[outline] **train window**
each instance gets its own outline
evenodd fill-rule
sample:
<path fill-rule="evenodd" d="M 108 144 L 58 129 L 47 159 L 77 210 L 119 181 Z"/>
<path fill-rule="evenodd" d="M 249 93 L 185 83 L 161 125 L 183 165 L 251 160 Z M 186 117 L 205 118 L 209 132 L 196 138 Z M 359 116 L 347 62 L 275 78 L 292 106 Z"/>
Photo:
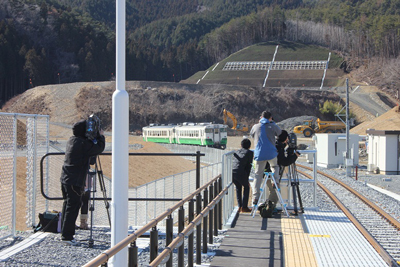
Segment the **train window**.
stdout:
<path fill-rule="evenodd" d="M 218 134 L 219 133 L 219 129 L 217 128 L 214 129 L 215 134 Z"/>
<path fill-rule="evenodd" d="M 213 132 L 212 129 L 208 128 L 206 128 L 205 131 L 207 133 L 212 133 Z"/>

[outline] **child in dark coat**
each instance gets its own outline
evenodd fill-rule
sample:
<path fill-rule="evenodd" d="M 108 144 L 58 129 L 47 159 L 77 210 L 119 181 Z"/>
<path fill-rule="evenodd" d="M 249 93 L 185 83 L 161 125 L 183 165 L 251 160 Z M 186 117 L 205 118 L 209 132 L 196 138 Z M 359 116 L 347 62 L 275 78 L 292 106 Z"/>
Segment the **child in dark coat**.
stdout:
<path fill-rule="evenodd" d="M 233 182 L 236 187 L 237 200 L 239 208 L 239 212 L 251 212 L 251 208 L 248 208 L 249 192 L 250 187 L 249 182 L 249 177 L 252 166 L 253 156 L 254 155 L 253 151 L 249 150 L 251 146 L 251 141 L 246 138 L 242 140 L 241 145 L 242 148 L 236 151 L 233 156 L 232 165 L 232 174 Z M 242 195 L 242 190 L 243 192 L 243 198 Z"/>

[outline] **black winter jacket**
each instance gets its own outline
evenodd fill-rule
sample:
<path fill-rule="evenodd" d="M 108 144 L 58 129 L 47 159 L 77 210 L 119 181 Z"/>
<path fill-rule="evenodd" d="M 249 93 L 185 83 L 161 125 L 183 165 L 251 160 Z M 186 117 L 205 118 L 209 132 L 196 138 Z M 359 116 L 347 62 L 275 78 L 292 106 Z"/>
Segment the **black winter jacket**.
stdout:
<path fill-rule="evenodd" d="M 292 164 L 297 160 L 297 156 L 294 152 L 293 150 L 293 153 L 286 153 L 285 150 L 286 144 L 280 142 L 276 142 L 276 146 L 278 153 L 277 160 L 278 158 L 278 165 L 281 166 L 288 166 Z M 287 154 L 289 155 L 286 155 Z"/>
<path fill-rule="evenodd" d="M 248 177 L 249 177 L 252 166 L 253 156 L 254 155 L 253 151 L 247 149 L 241 148 L 233 154 L 232 167 L 232 175 L 234 180 L 237 180 L 243 182 L 248 182 Z"/>
<path fill-rule="evenodd" d="M 89 159 L 94 156 L 96 156 L 104 151 L 105 145 L 105 139 L 102 135 L 97 138 L 97 144 L 94 144 L 93 141 L 81 136 L 71 136 L 67 143 L 64 163 L 62 169 L 61 180 L 60 178 L 62 184 L 71 185 L 83 188 L 85 184 L 86 177 L 89 166 Z"/>
<path fill-rule="evenodd" d="M 277 158 L 279 167 L 280 166 L 288 166 L 294 163 L 297 159 L 297 155 L 293 152 L 287 153 L 287 151 L 285 151 L 286 144 L 276 141 L 276 146 L 278 153 Z M 265 168 L 267 172 L 271 172 L 271 169 L 268 161 Z M 279 170 L 282 171 L 282 170 L 283 169 Z"/>

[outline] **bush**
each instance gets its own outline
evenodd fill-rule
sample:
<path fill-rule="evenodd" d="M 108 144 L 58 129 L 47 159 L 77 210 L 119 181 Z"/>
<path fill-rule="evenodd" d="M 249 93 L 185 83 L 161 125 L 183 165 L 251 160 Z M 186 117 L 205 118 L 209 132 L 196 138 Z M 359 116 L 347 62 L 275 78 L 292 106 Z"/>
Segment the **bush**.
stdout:
<path fill-rule="evenodd" d="M 332 100 L 328 100 L 324 102 L 323 106 L 319 105 L 319 111 L 324 115 L 326 115 L 330 117 L 335 117 L 339 113 L 341 118 L 345 118 L 346 113 L 346 109 L 339 103 L 338 102 L 334 103 Z M 353 113 L 349 112 L 349 116 L 350 118 L 354 118 L 355 116 Z"/>

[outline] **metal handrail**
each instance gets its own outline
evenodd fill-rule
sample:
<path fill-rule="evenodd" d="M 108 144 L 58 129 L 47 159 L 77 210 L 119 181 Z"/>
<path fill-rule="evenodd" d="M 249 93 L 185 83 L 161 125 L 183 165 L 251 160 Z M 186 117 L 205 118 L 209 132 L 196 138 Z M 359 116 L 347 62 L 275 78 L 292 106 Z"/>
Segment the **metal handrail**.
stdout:
<path fill-rule="evenodd" d="M 154 227 L 161 221 L 171 214 L 177 209 L 182 206 L 187 202 L 193 199 L 197 195 L 219 179 L 221 179 L 221 175 L 219 175 L 207 183 L 200 187 L 195 191 L 167 210 L 141 228 L 137 230 L 111 248 L 102 253 L 84 265 L 86 267 L 98 266 L 108 261 L 110 257 L 116 255 L 119 251 L 123 249 L 133 242 L 139 237 L 145 233 L 150 229 Z M 223 195 L 222 192 L 215 198 L 215 205 Z M 230 184 L 222 191 L 225 193 L 227 189 L 232 185 Z M 196 218 L 200 216 L 201 219 L 204 216 L 202 211 Z M 208 205 L 203 211 L 211 209 Z M 189 230 L 188 230 L 185 231 L 186 235 Z M 192 221 L 189 225 L 193 225 Z"/>
<path fill-rule="evenodd" d="M 200 163 L 200 157 L 206 154 L 198 152 L 196 153 L 129 153 L 129 156 L 183 156 L 181 157 L 187 156 L 196 157 L 196 172 L 198 173 L 196 176 L 196 188 L 198 188 L 200 183 L 199 181 Z M 43 174 L 43 163 L 45 159 L 49 156 L 54 155 L 65 155 L 65 152 L 52 152 L 46 154 L 41 158 L 40 165 L 40 185 L 41 193 L 44 198 L 48 200 L 63 200 L 63 197 L 48 197 L 44 191 Z M 128 201 L 180 201 L 182 198 L 129 198 Z M 113 200 L 110 198 L 106 198 L 94 198 L 94 200 Z M 112 153 L 102 153 L 99 155 L 104 156 L 104 155 L 108 156 L 112 155 Z"/>
<path fill-rule="evenodd" d="M 194 227 L 201 223 L 201 219 L 207 216 L 209 212 L 213 209 L 216 204 L 218 204 L 229 188 L 233 184 L 231 183 L 226 187 L 207 205 L 188 225 L 181 233 L 179 233 L 177 237 L 155 258 L 148 266 L 157 266 L 162 263 L 163 263 L 165 258 L 172 252 L 174 248 L 179 247 L 182 243 L 184 237 L 190 235 L 194 231 Z"/>

